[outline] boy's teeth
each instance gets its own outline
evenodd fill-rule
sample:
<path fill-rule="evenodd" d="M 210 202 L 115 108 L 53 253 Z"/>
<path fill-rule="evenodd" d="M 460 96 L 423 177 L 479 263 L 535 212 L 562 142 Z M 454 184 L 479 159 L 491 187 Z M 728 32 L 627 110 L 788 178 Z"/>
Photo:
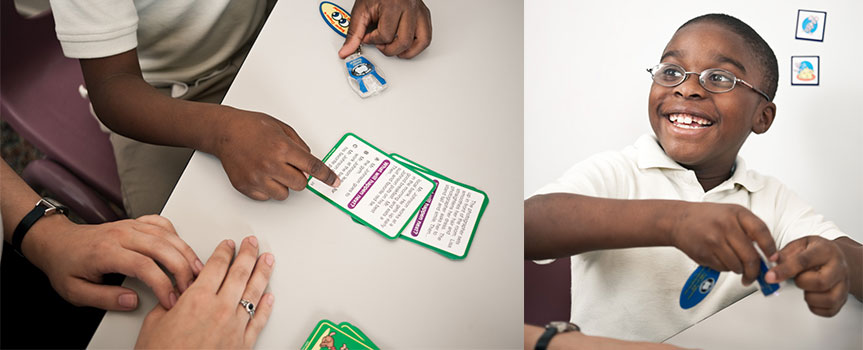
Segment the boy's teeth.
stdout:
<path fill-rule="evenodd" d="M 713 124 L 712 122 L 703 118 L 697 116 L 685 114 L 669 114 L 669 120 L 677 125 L 689 125 L 694 122 L 700 126 L 709 126 Z"/>

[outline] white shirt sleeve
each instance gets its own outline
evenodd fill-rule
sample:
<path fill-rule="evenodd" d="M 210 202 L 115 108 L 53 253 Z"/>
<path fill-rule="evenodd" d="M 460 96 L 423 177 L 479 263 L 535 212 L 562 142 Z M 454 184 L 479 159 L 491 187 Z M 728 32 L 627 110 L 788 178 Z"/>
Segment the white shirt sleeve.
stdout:
<path fill-rule="evenodd" d="M 130 0 L 50 0 L 51 7 L 55 22 L 57 36 L 65 56 L 72 58 L 94 58 L 105 57 L 122 53 L 137 47 L 138 14 L 134 2 Z"/>
<path fill-rule="evenodd" d="M 776 212 L 779 218 L 775 230 L 778 233 L 776 242 L 779 249 L 785 246 L 789 243 L 802 237 L 815 235 L 831 240 L 846 236 L 833 222 L 825 220 L 822 214 L 817 214 L 812 206 L 806 203 L 795 193 L 781 183 L 776 195 Z"/>
<path fill-rule="evenodd" d="M 619 152 L 603 152 L 590 157 L 585 160 L 574 165 L 561 177 L 537 190 L 534 195 L 554 193 L 571 193 L 594 197 L 613 198 L 626 198 L 630 182 L 623 178 L 632 172 L 624 155 Z"/>

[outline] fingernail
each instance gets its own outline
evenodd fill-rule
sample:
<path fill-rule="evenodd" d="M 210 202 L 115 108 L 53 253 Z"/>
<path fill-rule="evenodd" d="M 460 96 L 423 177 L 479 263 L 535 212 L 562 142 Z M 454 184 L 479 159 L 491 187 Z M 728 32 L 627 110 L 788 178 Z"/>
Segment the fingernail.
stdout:
<path fill-rule="evenodd" d="M 229 246 L 233 249 L 237 248 L 236 247 L 235 242 L 233 241 L 234 240 L 228 239 L 226 241 Z"/>
<path fill-rule="evenodd" d="M 776 276 L 775 272 L 772 271 L 768 271 L 765 275 L 765 281 L 767 281 L 769 283 L 775 283 L 776 277 Z"/>
<path fill-rule="evenodd" d="M 265 255 L 264 259 L 267 265 L 272 266 L 273 266 L 274 262 L 274 256 L 271 254 L 266 254 L 266 257 Z"/>
<path fill-rule="evenodd" d="M 338 188 L 340 186 L 341 182 L 341 181 L 337 176 L 336 179 L 334 182 L 332 187 L 334 188 Z"/>
<path fill-rule="evenodd" d="M 196 259 L 195 264 L 194 264 L 197 271 L 197 273 L 200 273 L 202 271 L 203 267 L 203 266 L 202 262 L 198 259 Z"/>
<path fill-rule="evenodd" d="M 272 294 L 268 294 L 267 299 L 266 297 L 266 302 L 268 306 L 272 306 L 272 305 L 274 302 L 274 295 Z"/>
<path fill-rule="evenodd" d="M 125 294 L 121 294 L 118 299 L 118 303 L 123 307 L 128 308 L 132 308 L 136 307 L 137 303 L 137 295 L 133 293 L 127 293 Z"/>
<path fill-rule="evenodd" d="M 171 292 L 169 296 L 171 307 L 173 307 L 177 302 L 177 296 L 175 292 Z"/>
<path fill-rule="evenodd" d="M 248 242 L 254 247 L 258 247 L 258 241 L 256 237 L 254 236 L 249 236 L 248 238 Z"/>

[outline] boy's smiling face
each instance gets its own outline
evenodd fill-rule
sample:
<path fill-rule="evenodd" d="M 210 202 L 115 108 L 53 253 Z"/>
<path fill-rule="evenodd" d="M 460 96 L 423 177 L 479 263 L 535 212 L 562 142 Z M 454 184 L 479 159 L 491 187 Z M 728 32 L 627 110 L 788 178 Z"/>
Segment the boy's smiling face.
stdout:
<path fill-rule="evenodd" d="M 690 74 L 682 84 L 672 87 L 666 87 L 653 83 L 650 90 L 649 103 L 650 123 L 663 149 L 673 160 L 696 171 L 714 168 L 729 170 L 750 132 L 763 133 L 769 128 L 775 113 L 775 105 L 756 92 L 740 83 L 732 90 L 724 93 L 713 93 L 706 90 L 700 85 L 696 74 Z M 700 72 L 712 68 L 720 68 L 731 72 L 737 77 L 759 88 L 763 87 L 764 73 L 742 37 L 721 25 L 706 21 L 689 24 L 676 32 L 664 50 L 661 62 L 679 65 L 689 72 Z"/>

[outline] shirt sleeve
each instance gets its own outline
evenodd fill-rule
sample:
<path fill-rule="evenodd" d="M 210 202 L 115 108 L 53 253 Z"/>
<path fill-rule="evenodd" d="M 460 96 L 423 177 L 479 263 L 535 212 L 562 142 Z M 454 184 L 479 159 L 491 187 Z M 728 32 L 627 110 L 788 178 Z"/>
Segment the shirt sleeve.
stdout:
<path fill-rule="evenodd" d="M 563 176 L 537 190 L 534 195 L 554 193 L 571 193 L 594 197 L 613 198 L 626 198 L 630 182 L 624 178 L 630 171 L 627 159 L 619 152 L 604 152 L 595 155 L 583 161 L 576 164 L 566 171 Z"/>
<path fill-rule="evenodd" d="M 138 46 L 137 38 L 138 16 L 134 2 L 130 0 L 50 0 L 51 7 L 55 22 L 55 29 L 65 56 L 72 58 L 96 58 L 110 56 L 125 52 Z"/>
<path fill-rule="evenodd" d="M 781 249 L 789 243 L 802 237 L 816 235 L 829 240 L 833 240 L 840 237 L 848 237 L 833 222 L 825 220 L 824 216 L 816 213 L 813 207 L 805 202 L 795 193 L 781 184 L 776 197 L 776 207 L 778 218 L 778 222 L 776 230 L 778 232 L 777 241 L 778 248 Z"/>

